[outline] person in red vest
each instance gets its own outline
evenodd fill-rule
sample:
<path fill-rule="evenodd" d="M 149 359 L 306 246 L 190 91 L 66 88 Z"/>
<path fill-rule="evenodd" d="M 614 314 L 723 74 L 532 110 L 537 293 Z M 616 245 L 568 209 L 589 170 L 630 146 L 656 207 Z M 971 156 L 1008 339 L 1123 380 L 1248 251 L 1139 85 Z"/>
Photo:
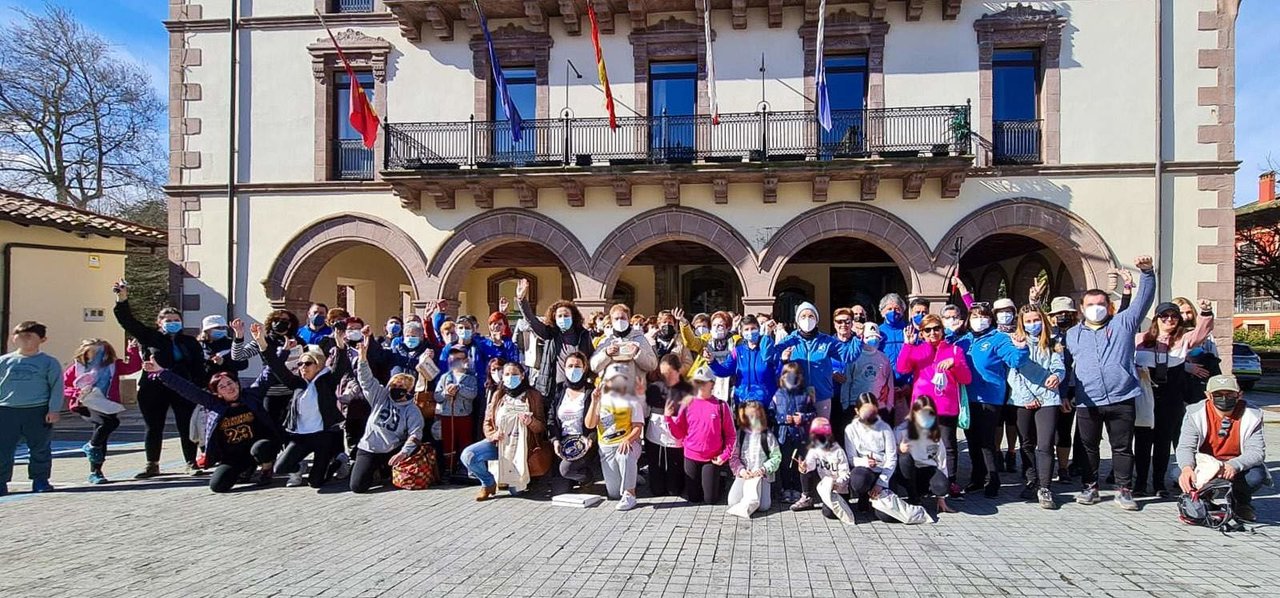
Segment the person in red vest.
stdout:
<path fill-rule="evenodd" d="M 1217 468 L 1216 476 L 1231 481 L 1233 489 L 1233 510 L 1240 519 L 1251 522 L 1257 519 L 1251 503 L 1252 494 L 1271 481 L 1265 462 L 1265 452 L 1262 411 L 1244 401 L 1234 375 L 1217 375 L 1208 380 L 1205 400 L 1187 407 L 1176 452 L 1177 461 L 1180 470 L 1179 483 L 1183 491 L 1188 493 L 1196 488 L 1197 469 L 1212 466 Z"/>

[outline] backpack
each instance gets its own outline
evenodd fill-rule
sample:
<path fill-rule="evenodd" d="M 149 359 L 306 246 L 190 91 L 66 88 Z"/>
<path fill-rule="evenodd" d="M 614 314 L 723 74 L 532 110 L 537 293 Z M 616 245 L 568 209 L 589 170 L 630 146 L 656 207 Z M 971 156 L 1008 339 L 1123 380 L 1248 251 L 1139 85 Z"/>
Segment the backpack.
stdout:
<path fill-rule="evenodd" d="M 1202 526 L 1217 530 L 1223 533 L 1246 530 L 1245 526 L 1237 517 L 1232 507 L 1233 491 L 1231 483 L 1221 479 L 1215 479 L 1204 487 L 1181 495 L 1178 500 L 1179 520 L 1189 525 Z"/>
<path fill-rule="evenodd" d="M 399 488 L 409 490 L 416 490 L 427 489 L 431 484 L 439 482 L 439 475 L 435 451 L 431 444 L 425 442 L 420 444 L 418 448 L 411 456 L 392 468 L 392 484 Z"/>

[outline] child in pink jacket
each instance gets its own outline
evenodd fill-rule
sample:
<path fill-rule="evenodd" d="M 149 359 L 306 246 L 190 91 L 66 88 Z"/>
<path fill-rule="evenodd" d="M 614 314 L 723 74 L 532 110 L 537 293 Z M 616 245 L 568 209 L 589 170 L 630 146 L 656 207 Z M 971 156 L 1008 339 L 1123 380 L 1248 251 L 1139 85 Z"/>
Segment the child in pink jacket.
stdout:
<path fill-rule="evenodd" d="M 121 404 L 119 385 L 119 377 L 139 372 L 142 362 L 137 343 L 129 342 L 125 359 L 118 359 L 114 348 L 106 339 L 84 339 L 76 352 L 71 365 L 64 371 L 64 395 L 70 410 L 88 419 L 94 425 L 90 440 L 81 447 L 90 465 L 89 484 L 100 484 L 108 482 L 102 471 L 109 436 L 119 425 L 118 412 L 124 408 L 110 406 Z M 106 398 L 107 403 L 97 406 L 108 410 L 92 409 L 81 402 L 92 392 Z"/>
<path fill-rule="evenodd" d="M 703 365 L 694 372 L 692 379 L 695 395 L 687 398 L 676 413 L 674 406 L 668 408 L 665 417 L 672 435 L 683 442 L 685 482 L 689 502 L 713 504 L 718 498 L 720 470 L 733 455 L 736 442 L 736 433 L 732 414 L 727 402 L 718 399 L 711 394 L 716 378 L 710 367 Z"/>
<path fill-rule="evenodd" d="M 943 445 L 946 449 L 948 463 L 957 463 L 957 432 L 962 386 L 971 382 L 972 378 L 964 350 L 944 340 L 946 332 L 941 318 L 933 314 L 927 314 L 921 322 L 918 339 L 913 331 L 905 341 L 896 364 L 897 373 L 913 375 L 912 402 L 923 396 L 931 397 L 936 405 L 937 415 L 936 424 L 941 432 Z M 952 495 L 959 496 L 959 487 L 955 484 L 956 466 L 949 473 Z"/>

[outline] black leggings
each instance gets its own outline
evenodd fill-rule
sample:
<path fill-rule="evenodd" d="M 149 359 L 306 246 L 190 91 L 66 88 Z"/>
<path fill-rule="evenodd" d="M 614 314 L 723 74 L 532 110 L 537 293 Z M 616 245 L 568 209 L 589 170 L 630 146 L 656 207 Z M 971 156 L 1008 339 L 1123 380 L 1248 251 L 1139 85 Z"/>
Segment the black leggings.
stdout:
<path fill-rule="evenodd" d="M 353 461 L 357 455 L 357 446 L 365 431 L 367 421 L 371 413 L 371 408 L 368 402 L 363 398 L 353 398 L 347 406 L 344 429 L 346 444 L 349 455 Z M 437 446 L 437 455 L 444 455 L 442 446 Z"/>
<path fill-rule="evenodd" d="M 966 434 L 972 467 L 971 482 L 975 484 L 999 485 L 999 467 L 997 463 L 997 451 L 995 445 L 996 435 L 1003 421 L 1003 406 L 970 401 L 971 425 Z"/>
<path fill-rule="evenodd" d="M 700 503 L 711 504 L 717 502 L 719 489 L 719 475 L 720 467 L 708 461 L 704 462 L 691 459 L 685 454 L 683 462 L 683 467 L 685 478 L 684 482 L 688 500 L 694 503 Z"/>
<path fill-rule="evenodd" d="M 1133 398 L 1121 402 L 1098 407 L 1087 407 L 1081 406 L 1076 408 L 1077 429 L 1085 448 L 1087 459 L 1083 476 L 1085 486 L 1097 484 L 1100 459 L 1099 448 L 1105 426 L 1112 450 L 1112 469 L 1117 487 L 1122 488 L 1132 488 L 1133 456 L 1132 450 L 1135 415 L 1135 402 Z"/>
<path fill-rule="evenodd" d="M 685 476 L 683 468 L 684 458 L 683 449 L 678 447 L 665 447 L 646 440 L 643 457 L 648 460 L 648 480 L 650 491 L 654 496 L 679 496 L 683 494 L 685 483 Z"/>
<path fill-rule="evenodd" d="M 304 458 L 310 454 L 314 454 L 312 466 L 308 476 L 308 485 L 313 488 L 320 488 L 327 480 L 329 470 L 334 457 L 342 451 L 342 436 L 338 430 L 327 430 L 310 434 L 290 434 L 288 443 L 281 453 L 275 465 L 275 474 L 291 474 L 297 472 Z"/>
<path fill-rule="evenodd" d="M 349 479 L 351 491 L 355 493 L 364 493 L 369 491 L 373 485 L 374 471 L 381 472 L 384 485 L 390 483 L 391 471 L 389 460 L 401 450 L 397 448 L 387 453 L 374 453 L 358 449 Z"/>
<path fill-rule="evenodd" d="M 1154 428 L 1135 427 L 1133 432 L 1134 458 L 1135 469 L 1133 485 L 1135 489 L 1146 490 L 1149 477 L 1153 491 L 1164 491 L 1172 447 L 1178 439 L 1186 407 L 1179 396 L 1161 396 L 1157 392 L 1154 410 Z"/>
<path fill-rule="evenodd" d="M 890 486 L 894 493 L 900 496 L 905 496 L 908 502 L 912 504 L 919 504 L 921 498 L 927 490 L 940 497 L 945 497 L 949 490 L 949 479 L 935 465 L 917 466 L 911 453 L 899 453 L 897 459 L 897 466 L 891 479 Z"/>
<path fill-rule="evenodd" d="M 774 487 L 781 491 L 801 491 L 801 475 L 798 470 L 797 465 L 793 459 L 803 459 L 804 453 L 804 445 L 796 440 L 791 440 L 781 446 L 782 455 L 783 459 L 776 474 Z"/>
<path fill-rule="evenodd" d="M 278 444 L 274 440 L 268 439 L 259 439 L 246 449 L 240 449 L 224 455 L 213 471 L 209 484 L 210 490 L 216 493 L 225 493 L 231 491 L 242 475 L 274 460 L 279 450 Z"/>
<path fill-rule="evenodd" d="M 1025 477 L 1028 484 L 1034 484 L 1041 488 L 1049 488 L 1053 477 L 1054 444 L 1059 412 L 1059 406 L 1042 406 L 1036 409 L 1017 408 L 1016 419 Z"/>
<path fill-rule="evenodd" d="M 91 410 L 88 410 L 88 418 L 93 425 L 93 431 L 90 438 L 89 443 L 93 447 L 105 449 L 108 443 L 109 437 L 119 426 L 120 422 L 118 416 L 113 414 L 107 414 Z"/>
<path fill-rule="evenodd" d="M 145 424 L 145 436 L 144 441 L 146 460 L 151 463 L 159 463 L 168 411 L 173 411 L 184 460 L 189 464 L 195 465 L 197 446 L 190 438 L 190 420 L 195 406 L 159 383 L 153 382 L 148 384 L 139 392 L 138 405 Z"/>
<path fill-rule="evenodd" d="M 950 465 L 947 477 L 949 484 L 955 483 L 957 478 L 958 464 L 958 416 L 937 415 L 935 424 L 941 433 L 941 441 L 946 452 L 946 462 Z"/>
<path fill-rule="evenodd" d="M 273 389 L 265 395 L 263 402 L 263 407 L 278 429 L 284 429 L 289 406 L 293 395 L 292 391 L 277 394 Z"/>

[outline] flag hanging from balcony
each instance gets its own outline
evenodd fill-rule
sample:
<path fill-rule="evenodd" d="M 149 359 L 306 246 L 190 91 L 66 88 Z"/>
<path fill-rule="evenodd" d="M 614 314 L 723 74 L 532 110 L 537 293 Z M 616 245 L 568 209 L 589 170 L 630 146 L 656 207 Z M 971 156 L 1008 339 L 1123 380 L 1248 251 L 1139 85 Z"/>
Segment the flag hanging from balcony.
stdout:
<path fill-rule="evenodd" d="M 522 119 L 514 102 L 509 93 L 505 79 L 485 17 L 477 0 L 473 0 L 473 5 L 478 17 L 486 44 L 494 83 L 494 91 L 503 107 L 506 117 L 510 124 L 513 143 L 520 143 L 522 139 Z"/>
<path fill-rule="evenodd" d="M 618 127 L 616 120 L 615 107 L 599 37 L 599 28 L 597 16 L 592 1 L 588 0 L 587 5 L 587 10 L 591 28 L 591 35 L 596 57 L 597 68 L 605 99 L 605 105 L 608 115 L 610 129 L 615 131 Z"/>
<path fill-rule="evenodd" d="M 716 86 L 711 21 L 711 0 L 703 0 L 704 12 L 704 30 L 706 50 L 706 61 L 708 93 L 711 113 L 711 121 L 713 125 L 719 125 L 719 116 L 716 92 Z"/>
<path fill-rule="evenodd" d="M 375 109 L 370 103 L 367 95 L 361 85 L 336 38 L 323 20 L 321 20 L 327 32 L 350 81 L 349 111 L 348 118 L 351 127 L 361 135 L 363 145 L 368 149 L 373 149 L 376 142 L 380 119 Z"/>
<path fill-rule="evenodd" d="M 832 117 L 829 100 L 828 89 L 825 67 L 824 52 L 825 6 L 827 0 L 820 0 L 818 11 L 818 16 L 816 40 L 815 65 L 816 99 L 817 116 L 819 123 L 825 131 L 830 131 L 832 127 Z"/>

